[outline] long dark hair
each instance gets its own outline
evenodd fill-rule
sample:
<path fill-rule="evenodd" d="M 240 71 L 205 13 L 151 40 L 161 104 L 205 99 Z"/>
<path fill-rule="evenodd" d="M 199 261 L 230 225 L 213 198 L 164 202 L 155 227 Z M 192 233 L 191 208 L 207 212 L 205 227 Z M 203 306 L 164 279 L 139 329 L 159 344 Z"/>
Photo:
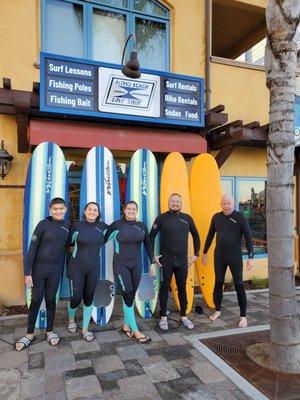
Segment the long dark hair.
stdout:
<path fill-rule="evenodd" d="M 92 202 L 87 203 L 84 209 L 84 211 L 82 217 L 83 221 L 86 221 L 86 217 L 84 213 L 86 210 L 88 206 L 92 204 L 97 206 L 99 215 L 97 216 L 96 221 L 96 222 L 100 221 L 101 217 L 101 214 L 99 204 L 96 202 L 90 201 Z"/>
<path fill-rule="evenodd" d="M 123 206 L 123 210 L 122 208 L 123 212 L 123 220 L 127 219 L 125 217 L 124 209 L 125 210 L 128 205 L 132 204 L 136 206 L 136 207 L 138 211 L 138 205 L 134 200 L 130 200 L 126 202 L 125 203 Z"/>

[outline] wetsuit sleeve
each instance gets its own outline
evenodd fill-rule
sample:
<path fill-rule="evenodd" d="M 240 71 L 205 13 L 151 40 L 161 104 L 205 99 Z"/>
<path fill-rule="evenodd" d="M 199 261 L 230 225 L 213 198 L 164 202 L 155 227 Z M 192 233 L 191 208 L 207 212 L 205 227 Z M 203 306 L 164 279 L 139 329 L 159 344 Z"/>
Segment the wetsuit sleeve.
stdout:
<path fill-rule="evenodd" d="M 104 245 L 106 243 L 114 237 L 113 235 L 115 231 L 119 230 L 119 221 L 114 221 L 113 223 L 108 226 L 105 233 L 104 242 L 103 241 Z"/>
<path fill-rule="evenodd" d="M 200 246 L 200 237 L 193 219 L 190 216 L 190 232 L 193 238 L 194 250 L 194 255 L 199 256 Z"/>
<path fill-rule="evenodd" d="M 69 247 L 73 244 L 74 240 L 73 236 L 75 231 L 77 230 L 77 225 L 75 221 L 74 223 L 72 223 L 70 228 L 69 233 L 67 244 L 67 247 Z"/>
<path fill-rule="evenodd" d="M 31 240 L 30 245 L 27 256 L 25 261 L 24 272 L 25 276 L 28 276 L 32 274 L 32 272 L 36 255 L 38 249 L 44 232 L 44 224 L 42 220 L 41 222 L 39 222 L 34 231 Z"/>
<path fill-rule="evenodd" d="M 154 258 L 154 254 L 152 242 L 151 242 L 148 230 L 146 226 L 144 224 L 144 229 L 145 235 L 144 240 L 143 242 L 147 252 L 149 258 L 151 263 L 153 263 L 155 261 Z"/>
<path fill-rule="evenodd" d="M 248 222 L 241 213 L 241 221 L 242 229 L 246 244 L 248 255 L 249 258 L 253 258 L 254 254 L 252 238 L 250 227 Z"/>
<path fill-rule="evenodd" d="M 213 216 L 211 222 L 210 226 L 206 239 L 204 247 L 203 254 L 206 254 L 208 251 L 210 247 L 216 231 L 215 228 L 215 216 Z"/>
<path fill-rule="evenodd" d="M 160 214 L 155 220 L 152 226 L 152 228 L 149 235 L 151 243 L 152 243 L 152 247 L 154 248 L 154 246 L 155 238 L 160 230 L 162 223 L 162 218 Z"/>

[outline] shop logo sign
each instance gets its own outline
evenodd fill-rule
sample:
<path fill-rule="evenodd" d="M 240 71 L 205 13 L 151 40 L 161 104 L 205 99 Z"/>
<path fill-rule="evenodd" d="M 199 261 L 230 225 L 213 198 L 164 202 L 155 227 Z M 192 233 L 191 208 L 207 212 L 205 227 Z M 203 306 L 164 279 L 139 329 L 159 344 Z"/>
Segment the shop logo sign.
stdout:
<path fill-rule="evenodd" d="M 110 86 L 105 99 L 104 102 L 105 105 L 113 105 L 124 106 L 129 108 L 140 109 L 148 109 L 151 105 L 155 86 L 155 82 L 153 82 L 146 80 L 140 80 L 136 81 L 124 78 L 116 77 L 112 77 L 110 82 Z"/>
<path fill-rule="evenodd" d="M 148 162 L 144 161 L 142 171 L 142 192 L 144 196 L 147 196 L 147 163 Z"/>
<path fill-rule="evenodd" d="M 105 173 L 106 175 L 104 181 L 105 179 L 106 187 L 106 193 L 111 196 L 111 169 L 110 165 L 109 160 L 107 160 L 105 169 Z"/>

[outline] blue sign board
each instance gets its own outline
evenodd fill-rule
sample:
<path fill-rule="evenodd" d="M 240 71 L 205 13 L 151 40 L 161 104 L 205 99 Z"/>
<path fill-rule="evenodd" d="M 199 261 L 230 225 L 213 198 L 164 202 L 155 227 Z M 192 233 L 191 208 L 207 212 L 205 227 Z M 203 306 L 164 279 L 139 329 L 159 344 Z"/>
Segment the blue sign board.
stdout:
<path fill-rule="evenodd" d="M 123 75 L 118 65 L 90 61 L 50 54 L 41 53 L 41 77 L 40 100 L 40 111 L 48 112 L 89 116 L 113 120 L 139 121 L 149 123 L 164 125 L 199 127 L 204 127 L 204 83 L 203 78 L 194 77 L 149 70 L 142 70 L 141 79 L 132 79 Z"/>

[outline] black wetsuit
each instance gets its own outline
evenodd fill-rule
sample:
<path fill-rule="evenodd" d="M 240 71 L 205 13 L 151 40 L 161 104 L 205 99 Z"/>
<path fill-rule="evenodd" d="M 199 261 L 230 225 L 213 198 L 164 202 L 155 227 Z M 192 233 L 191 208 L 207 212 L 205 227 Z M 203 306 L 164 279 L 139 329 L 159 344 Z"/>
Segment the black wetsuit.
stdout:
<path fill-rule="evenodd" d="M 216 278 L 213 296 L 217 312 L 221 310 L 221 305 L 223 293 L 223 288 L 227 266 L 230 268 L 237 294 L 240 310 L 240 316 L 245 317 L 247 304 L 246 293 L 244 288 L 243 277 L 242 242 L 242 238 L 244 235 L 249 258 L 253 258 L 253 247 L 250 228 L 248 222 L 241 213 L 234 210 L 230 215 L 225 215 L 222 211 L 213 216 L 205 244 L 203 253 L 206 254 L 216 233 L 216 245 L 214 255 L 214 265 Z"/>
<path fill-rule="evenodd" d="M 89 306 L 92 304 L 95 290 L 98 282 L 100 271 L 100 257 L 99 255 L 100 249 L 104 242 L 104 235 L 108 225 L 103 222 L 93 222 L 81 221 L 73 223 L 70 230 L 69 243 L 73 245 L 74 249 L 69 263 L 68 274 L 71 286 L 71 292 L 70 307 L 73 309 L 77 308 L 83 299 L 84 305 Z"/>
<path fill-rule="evenodd" d="M 27 276 L 31 275 L 33 280 L 32 294 L 28 317 L 28 327 L 27 334 L 33 334 L 34 328 L 40 305 L 45 293 L 45 299 L 47 314 L 47 332 L 53 331 L 53 324 L 56 307 L 56 296 L 62 274 L 64 263 L 66 246 L 69 233 L 69 223 L 65 221 L 56 221 L 51 217 L 39 222 L 36 227 L 33 233 L 28 253 L 25 262 L 24 274 Z"/>
<path fill-rule="evenodd" d="M 153 225 L 150 234 L 150 238 L 153 244 L 157 233 L 160 232 L 160 254 L 163 256 L 159 259 L 162 266 L 162 281 L 160 291 L 160 296 L 161 316 L 166 316 L 168 295 L 169 290 L 173 273 L 174 273 L 177 286 L 181 312 L 181 316 L 185 316 L 187 306 L 186 283 L 188 272 L 187 262 L 188 250 L 188 234 L 192 234 L 194 245 L 194 254 L 198 256 L 200 248 L 200 238 L 193 220 L 191 216 L 185 213 L 168 211 L 158 216 Z"/>
<path fill-rule="evenodd" d="M 105 242 L 111 239 L 115 239 L 113 262 L 113 269 L 116 282 L 119 284 L 125 304 L 129 307 L 133 305 L 134 298 L 140 282 L 142 270 L 141 262 L 142 258 L 141 251 L 141 245 L 144 244 L 150 261 L 153 262 L 154 258 L 153 248 L 151 244 L 147 227 L 144 223 L 137 221 L 129 221 L 123 219 L 113 222 L 109 227 L 105 236 Z"/>

